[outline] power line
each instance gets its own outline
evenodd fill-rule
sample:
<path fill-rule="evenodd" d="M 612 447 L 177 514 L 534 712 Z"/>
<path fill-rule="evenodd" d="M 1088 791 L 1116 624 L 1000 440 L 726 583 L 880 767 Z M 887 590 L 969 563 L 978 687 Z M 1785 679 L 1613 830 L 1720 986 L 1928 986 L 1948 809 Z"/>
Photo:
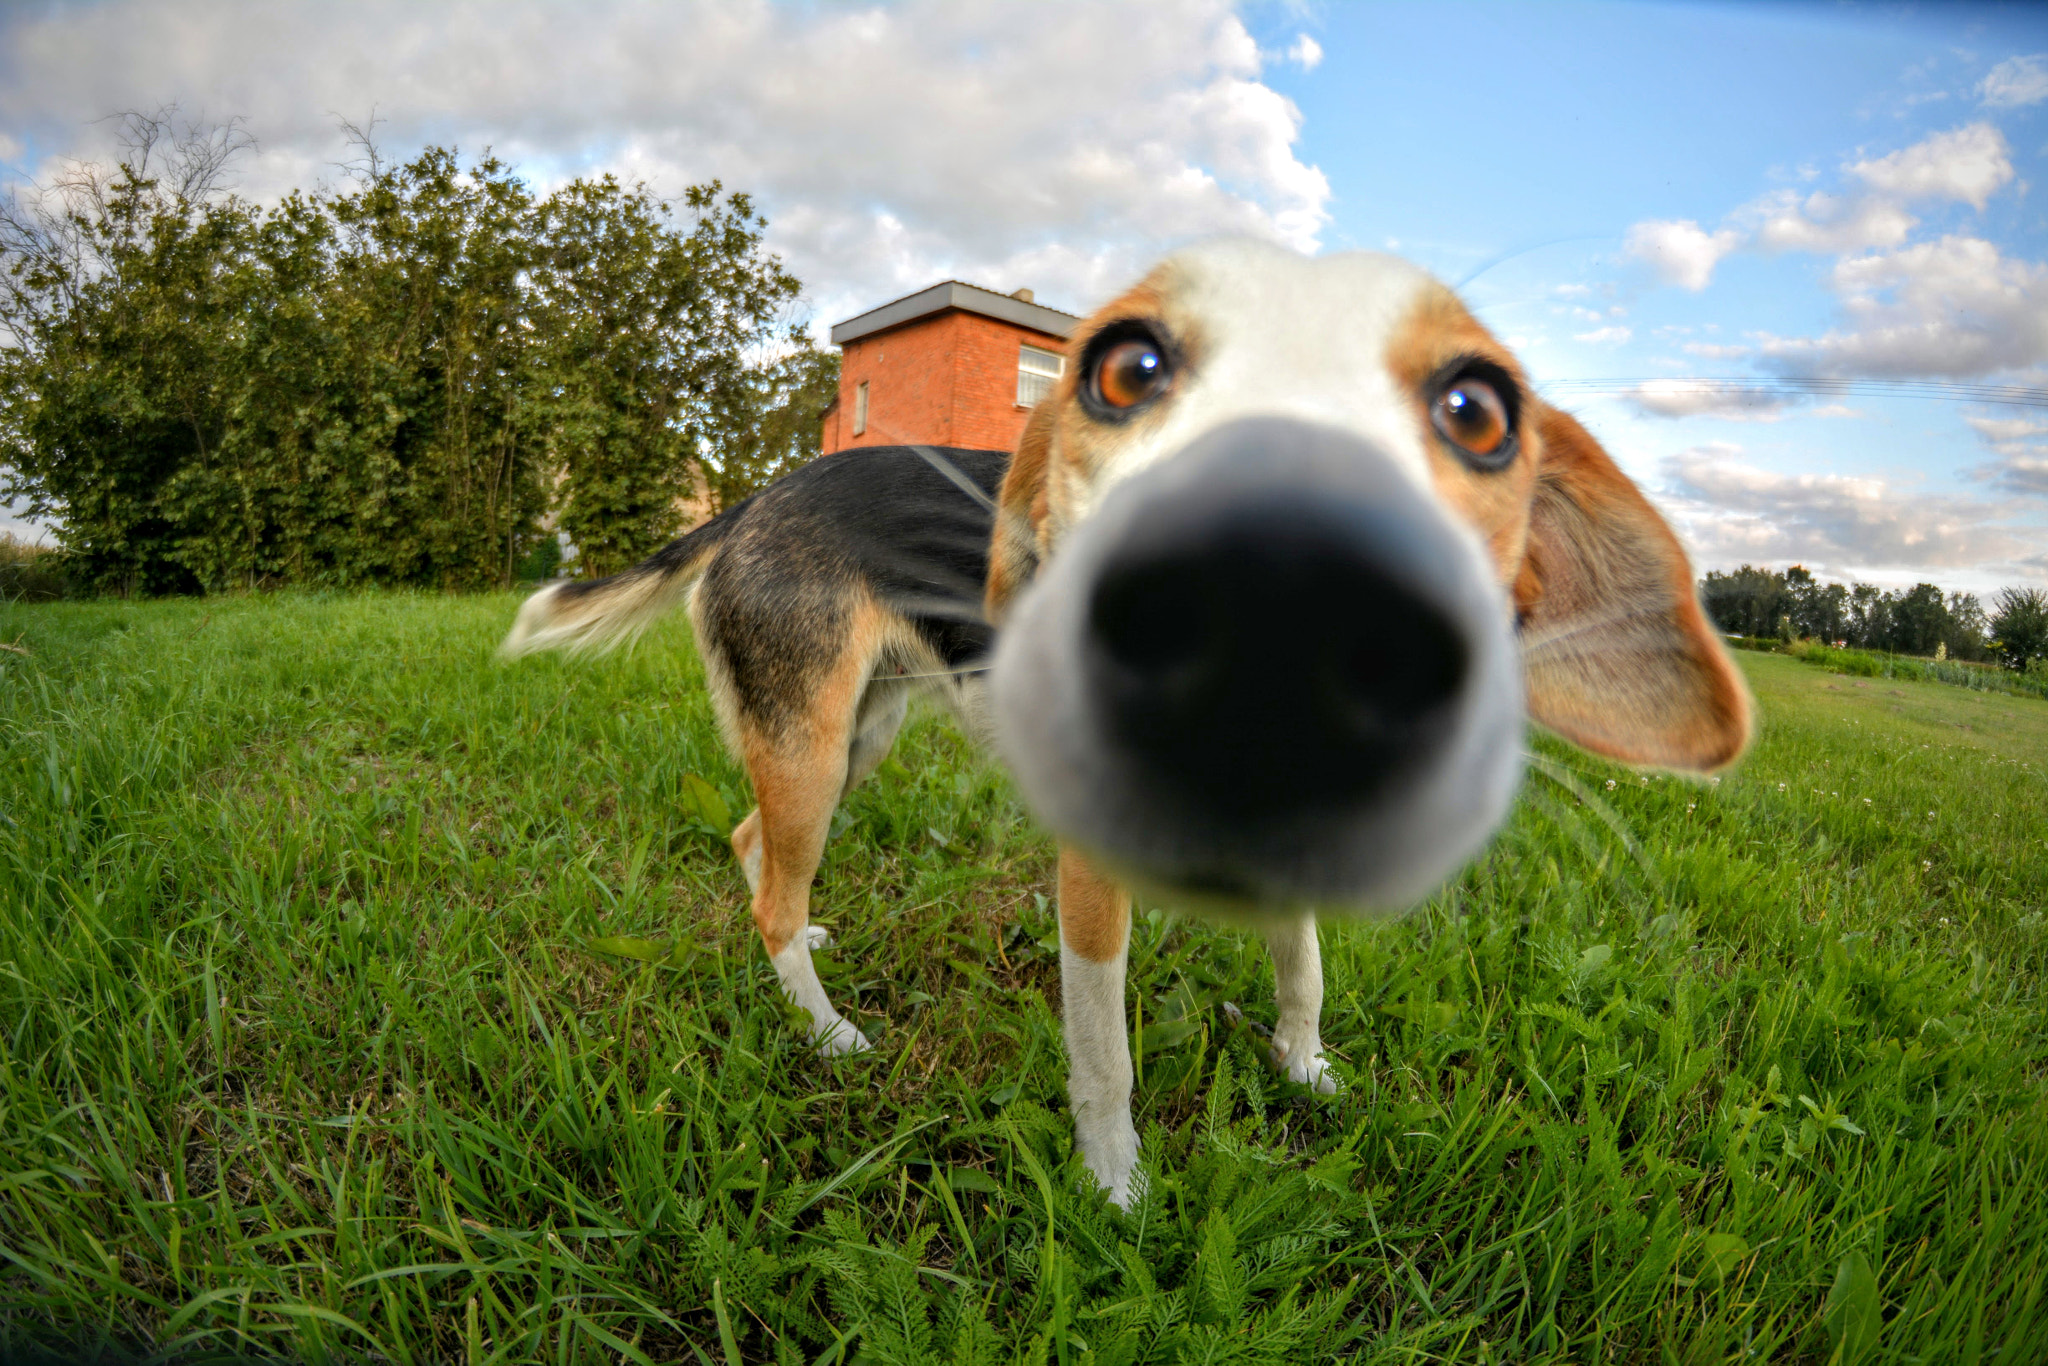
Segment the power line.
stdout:
<path fill-rule="evenodd" d="M 1634 378 L 1595 378 L 1554 380 L 1538 387 L 1553 393 L 1641 396 L 1645 386 L 1655 386 L 1675 396 L 1691 389 L 1704 393 L 1761 398 L 1789 398 L 1795 396 L 1846 397 L 1890 397 L 2048 408 L 2048 389 L 2023 386 L 1980 384 L 1938 380 L 1903 380 L 1817 376 L 1791 376 L 1773 377 L 1655 376 Z"/>

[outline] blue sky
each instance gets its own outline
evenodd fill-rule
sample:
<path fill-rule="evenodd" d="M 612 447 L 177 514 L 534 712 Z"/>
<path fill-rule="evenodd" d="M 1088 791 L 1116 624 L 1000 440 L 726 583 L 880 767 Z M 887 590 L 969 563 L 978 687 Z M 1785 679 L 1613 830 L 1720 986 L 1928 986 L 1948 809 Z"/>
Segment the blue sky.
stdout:
<path fill-rule="evenodd" d="M 1273 64 L 1267 80 L 1302 111 L 1299 153 L 1330 180 L 1325 246 L 1395 249 L 1466 285 L 1466 296 L 1542 380 L 1826 374 L 2048 386 L 2042 338 L 2007 353 L 2016 364 L 1954 364 L 1936 335 L 1931 356 L 1840 354 L 1845 348 L 1761 350 L 1759 336 L 1793 340 L 1854 332 L 1837 271 L 1852 263 L 1959 238 L 1988 242 L 2004 265 L 2036 274 L 2019 307 L 2048 310 L 2039 274 L 2048 250 L 2048 56 L 2048 13 L 2035 9 L 1556 4 L 1442 9 L 1422 6 L 1336 6 L 1253 18 L 1264 47 L 1286 50 L 1289 31 L 1308 33 L 1322 60 Z M 1703 562 L 1806 560 L 1832 575 L 1903 584 L 1923 577 L 1977 591 L 2045 573 L 2048 464 L 2042 464 L 2048 409 L 1868 395 L 1753 409 L 1737 420 L 1705 414 L 1662 416 L 1640 402 L 1555 386 L 1554 397 L 1582 412 L 1630 470 L 1682 518 Z M 1989 163 L 1981 178 L 1943 193 L 1893 194 L 1915 223 L 1892 245 L 1847 236 L 1813 249 L 1732 247 L 1696 290 L 1629 247 L 1641 223 L 1694 223 L 1706 238 L 1790 197 L 1870 195 L 1869 180 L 1849 170 L 1971 128 L 1929 159 L 1965 177 L 1973 154 Z M 1651 394 L 1670 410 L 1724 395 L 1671 383 Z"/>
<path fill-rule="evenodd" d="M 1037 290 L 1041 300 L 1084 311 L 1178 241 L 1248 231 L 1312 250 L 1398 250 L 1456 283 L 1556 400 L 1578 410 L 1680 527 L 1702 566 L 1803 561 L 1828 576 L 1988 590 L 2048 578 L 2048 409 L 1886 396 L 1878 379 L 2048 388 L 2048 11 L 2039 7 L 1528 4 L 1461 6 L 1113 0 L 1040 4 L 687 2 L 279 5 L 252 0 L 113 0 L 99 4 L 13 7 L 0 16 L 0 160 L 22 184 L 110 151 L 107 112 L 176 100 L 195 117 L 243 116 L 260 147 L 241 167 L 240 191 L 257 199 L 343 175 L 338 115 L 375 118 L 388 153 L 434 141 L 496 147 L 542 187 L 587 170 L 613 169 L 671 191 L 714 175 L 757 194 L 821 324 L 947 276 Z M 1778 382 L 1816 375 L 1850 381 L 1847 393 L 1811 398 Z"/>

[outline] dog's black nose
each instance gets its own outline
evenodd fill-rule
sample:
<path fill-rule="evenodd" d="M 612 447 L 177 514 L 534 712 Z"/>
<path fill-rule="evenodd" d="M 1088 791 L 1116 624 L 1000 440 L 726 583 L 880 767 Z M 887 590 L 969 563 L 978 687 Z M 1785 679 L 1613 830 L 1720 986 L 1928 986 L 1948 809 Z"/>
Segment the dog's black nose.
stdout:
<path fill-rule="evenodd" d="M 1356 807 L 1378 798 L 1437 743 L 1470 672 L 1471 651 L 1452 611 L 1430 593 L 1428 540 L 1386 507 L 1283 490 L 1163 499 L 1136 518 L 1101 568 L 1088 606 L 1085 650 L 1107 741 L 1124 751 L 1159 800 L 1215 818 L 1257 824 Z"/>

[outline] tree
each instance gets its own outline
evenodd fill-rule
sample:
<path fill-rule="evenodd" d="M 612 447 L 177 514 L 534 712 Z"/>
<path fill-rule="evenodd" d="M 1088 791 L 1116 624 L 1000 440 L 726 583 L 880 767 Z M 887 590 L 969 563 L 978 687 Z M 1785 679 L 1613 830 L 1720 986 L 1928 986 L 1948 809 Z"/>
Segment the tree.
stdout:
<path fill-rule="evenodd" d="M 1989 656 L 1988 639 L 1991 632 L 1986 614 L 1975 594 L 1957 592 L 1949 594 L 1947 624 L 1943 637 L 1949 658 L 1968 661 L 1982 661 Z"/>
<path fill-rule="evenodd" d="M 1785 574 L 1787 590 L 1792 600 L 1791 613 L 1795 635 L 1802 638 L 1817 638 L 1828 641 L 1845 638 L 1848 622 L 1848 589 L 1840 584 L 1821 584 L 1804 566 L 1794 565 Z"/>
<path fill-rule="evenodd" d="M 549 415 L 534 369 L 529 273 L 533 264 L 532 195 L 509 167 L 491 155 L 465 164 L 452 149 L 430 148 L 406 164 L 386 166 L 363 138 L 364 169 L 354 190 L 328 204 L 341 236 L 326 310 L 335 363 L 328 382 L 327 471 L 347 498 L 348 529 L 327 578 L 466 589 L 505 583 L 537 533 L 548 495 Z"/>
<path fill-rule="evenodd" d="M 60 536 L 75 582 L 92 591 L 184 592 L 199 585 L 208 472 L 219 466 L 234 394 L 239 316 L 251 285 L 252 212 L 222 189 L 224 167 L 246 141 L 232 125 L 209 132 L 175 126 L 175 109 L 124 118 L 122 158 L 112 167 L 73 166 L 49 186 L 17 193 L 0 210 L 0 320 L 9 344 L 0 348 L 0 388 L 7 475 L 0 496 L 26 498 L 30 516 L 62 515 Z"/>
<path fill-rule="evenodd" d="M 2048 658 L 2048 590 L 2015 587 L 2003 590 L 1997 598 L 1990 622 L 1996 648 L 2009 668 L 2024 671 L 2032 661 Z"/>
<path fill-rule="evenodd" d="M 1931 656 L 1944 640 L 1950 624 L 1947 602 L 1939 586 L 1921 582 L 1897 597 L 1891 605 L 1888 648 L 1898 653 Z"/>
<path fill-rule="evenodd" d="M 700 466 L 712 510 L 720 511 L 817 456 L 821 447 L 821 418 L 839 390 L 840 358 L 836 353 L 818 350 L 793 329 L 786 353 L 748 367 L 737 384 L 724 391 L 720 417 L 700 456 Z"/>
<path fill-rule="evenodd" d="M 694 488 L 699 450 L 745 439 L 746 353 L 762 344 L 774 320 L 797 297 L 801 287 L 761 245 L 762 221 L 745 195 L 722 196 L 718 182 L 689 189 L 683 202 L 695 218 L 686 234 L 673 227 L 671 208 L 642 185 L 625 186 L 608 176 L 570 184 L 538 208 L 535 322 L 555 409 L 561 526 L 577 544 L 586 573 L 612 573 L 661 547 L 679 528 L 681 502 Z"/>
<path fill-rule="evenodd" d="M 437 147 L 392 164 L 354 128 L 360 159 L 340 191 L 293 195 L 265 210 L 224 189 L 235 154 L 253 144 L 232 124 L 207 130 L 178 124 L 174 111 L 128 118 L 124 157 L 112 167 L 80 166 L 0 207 L 0 495 L 27 497 L 32 515 L 53 518 L 75 580 L 88 591 L 163 593 L 306 584 L 405 584 L 456 590 L 507 583 L 553 536 L 545 515 L 554 510 L 595 573 L 616 569 L 654 550 L 679 528 L 682 499 L 700 485 L 721 506 L 817 451 L 817 395 L 836 370 L 789 323 L 800 285 L 761 244 L 764 225 L 747 198 L 713 183 L 690 189 L 677 206 L 611 178 L 577 181 L 539 199 L 505 162 Z"/>
<path fill-rule="evenodd" d="M 1701 584 L 1702 600 L 1710 617 L 1726 631 L 1753 636 L 1776 635 L 1779 628 L 1779 619 L 1790 612 L 1794 605 L 1784 574 L 1745 565 L 1730 574 L 1710 572 Z"/>
<path fill-rule="evenodd" d="M 1855 647 L 1929 656 L 1944 648 L 1950 658 L 1980 660 L 1988 653 L 1987 625 L 1983 609 L 1975 596 L 1956 592 L 1945 597 L 1936 585 L 1923 583 L 1902 592 L 1889 592 L 1869 584 L 1823 584 L 1803 566 L 1794 565 L 1782 573 L 1746 565 L 1731 573 L 1709 572 L 1700 583 L 1701 598 L 1707 612 L 1723 629 L 1751 636 L 1783 634 L 1788 623 L 1793 637 L 1845 642 Z"/>

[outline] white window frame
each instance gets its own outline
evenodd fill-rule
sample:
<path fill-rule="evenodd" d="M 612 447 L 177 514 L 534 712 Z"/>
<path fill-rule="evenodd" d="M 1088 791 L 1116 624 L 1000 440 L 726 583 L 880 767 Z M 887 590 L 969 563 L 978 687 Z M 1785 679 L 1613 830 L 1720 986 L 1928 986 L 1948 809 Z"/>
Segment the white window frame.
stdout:
<path fill-rule="evenodd" d="M 869 411 L 869 382 L 863 381 L 857 385 L 855 399 L 852 434 L 856 436 L 864 435 L 867 427 Z"/>
<path fill-rule="evenodd" d="M 1064 370 L 1064 358 L 1060 353 L 1027 344 L 1020 344 L 1018 371 L 1017 407 L 1031 407 L 1049 395 Z"/>

